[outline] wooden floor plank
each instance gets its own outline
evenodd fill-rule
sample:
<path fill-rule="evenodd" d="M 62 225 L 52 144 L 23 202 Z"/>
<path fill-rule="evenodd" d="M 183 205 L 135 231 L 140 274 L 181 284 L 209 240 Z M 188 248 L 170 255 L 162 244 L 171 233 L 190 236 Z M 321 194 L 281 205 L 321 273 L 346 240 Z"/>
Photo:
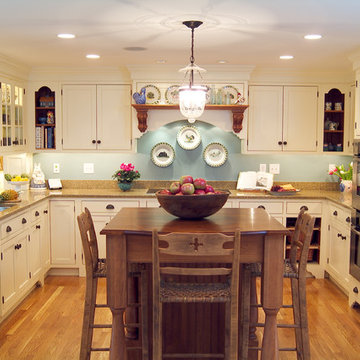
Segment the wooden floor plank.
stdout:
<path fill-rule="evenodd" d="M 46 278 L 44 287 L 36 288 L 0 326 L 0 360 L 67 360 L 78 359 L 80 346 L 83 304 L 85 288 L 85 279 L 76 277 L 51 277 Z M 346 296 L 333 284 L 328 280 L 307 279 L 309 326 L 312 360 L 318 360 L 329 359 L 333 360 L 360 359 L 360 311 L 349 307 Z M 109 329 L 96 329 L 94 336 L 94 346 L 105 347 L 109 345 L 111 332 Z M 279 329 L 279 342 L 281 347 L 294 347 L 294 335 L 292 329 Z M 97 315 L 96 321 L 107 323 L 111 321 L 111 312 L 107 309 L 101 309 Z M 279 322 L 292 322 L 291 310 L 282 309 L 279 315 Z M 105 282 L 102 278 L 99 285 L 99 301 L 104 302 L 106 298 L 106 291 Z M 290 290 L 289 281 L 285 280 L 284 297 L 285 302 L 290 303 Z M 294 360 L 297 356 L 293 353 L 280 352 L 280 360 Z M 92 360 L 108 359 L 108 354 L 100 352 L 92 354 Z M 263 320 L 263 314 L 260 310 L 259 321 Z M 261 328 L 257 333 L 261 340 L 262 334 Z"/>

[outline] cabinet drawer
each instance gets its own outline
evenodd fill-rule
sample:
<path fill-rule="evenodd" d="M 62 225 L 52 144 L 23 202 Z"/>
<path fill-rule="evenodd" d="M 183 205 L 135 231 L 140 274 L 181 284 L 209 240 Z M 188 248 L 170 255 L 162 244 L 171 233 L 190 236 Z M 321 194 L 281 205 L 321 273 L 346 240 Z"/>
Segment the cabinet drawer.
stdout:
<path fill-rule="evenodd" d="M 4 221 L 1 226 L 1 239 L 4 240 L 5 238 L 9 238 L 11 236 L 28 227 L 29 221 L 29 217 L 30 219 L 28 212 L 26 212 L 8 220 Z"/>
<path fill-rule="evenodd" d="M 260 208 L 264 207 L 267 212 L 271 214 L 282 214 L 283 210 L 283 203 L 281 202 L 264 202 L 258 201 L 260 202 L 240 202 L 240 208 Z"/>
<path fill-rule="evenodd" d="M 331 204 L 329 206 L 330 222 L 336 221 L 338 222 L 343 226 L 351 227 L 351 211 L 335 205 Z"/>
<path fill-rule="evenodd" d="M 307 207 L 307 211 L 311 214 L 321 214 L 322 210 L 322 203 L 320 202 L 310 202 L 306 201 L 302 202 L 298 201 L 299 202 L 287 202 L 286 207 L 286 213 L 289 214 L 298 214 L 302 207 L 302 206 L 306 206 Z"/>
<path fill-rule="evenodd" d="M 160 207 L 160 205 L 157 199 L 153 199 L 149 200 L 146 200 L 146 207 Z"/>
<path fill-rule="evenodd" d="M 139 207 L 139 200 L 114 200 L 111 199 L 107 200 L 101 200 L 97 201 L 97 200 L 82 201 L 82 211 L 84 211 L 84 207 L 88 208 L 91 213 L 117 213 L 121 208 L 128 207 Z"/>

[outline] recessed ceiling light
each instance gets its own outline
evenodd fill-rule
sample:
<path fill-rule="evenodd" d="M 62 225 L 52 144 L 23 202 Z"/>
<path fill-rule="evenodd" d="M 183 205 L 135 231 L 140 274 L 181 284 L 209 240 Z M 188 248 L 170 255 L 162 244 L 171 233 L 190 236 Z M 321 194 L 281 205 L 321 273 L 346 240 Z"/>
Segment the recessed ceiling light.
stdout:
<path fill-rule="evenodd" d="M 74 34 L 66 33 L 60 33 L 62 34 L 58 34 L 57 37 L 64 39 L 71 39 L 75 38 L 75 35 Z"/>
<path fill-rule="evenodd" d="M 100 55 L 96 54 L 88 54 L 87 53 L 86 58 L 91 59 L 99 59 L 100 57 Z"/>
<path fill-rule="evenodd" d="M 131 47 L 127 47 L 123 48 L 124 50 L 131 51 L 143 51 L 148 50 L 144 47 L 137 46 L 133 46 Z"/>
<path fill-rule="evenodd" d="M 160 59 L 156 61 L 158 64 L 162 64 L 166 63 L 166 60 L 164 59 Z"/>
<path fill-rule="evenodd" d="M 309 34 L 304 36 L 305 39 L 314 40 L 321 39 L 322 37 L 322 35 L 318 34 Z"/>
<path fill-rule="evenodd" d="M 228 62 L 225 60 L 218 60 L 219 65 L 220 64 L 224 64 Z"/>
<path fill-rule="evenodd" d="M 279 59 L 287 60 L 295 58 L 291 55 L 283 55 L 279 57 L 281 58 Z"/>

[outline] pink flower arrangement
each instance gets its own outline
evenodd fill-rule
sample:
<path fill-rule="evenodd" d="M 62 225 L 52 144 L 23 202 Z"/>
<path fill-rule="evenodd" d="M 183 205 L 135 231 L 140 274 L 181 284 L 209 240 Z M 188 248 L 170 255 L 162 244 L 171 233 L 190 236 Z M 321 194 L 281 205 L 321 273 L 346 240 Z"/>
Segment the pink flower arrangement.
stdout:
<path fill-rule="evenodd" d="M 353 172 L 353 164 L 351 163 L 350 162 L 348 170 L 346 170 L 343 164 L 339 166 L 336 166 L 333 170 L 329 171 L 329 175 L 335 175 L 339 177 L 340 179 L 345 180 L 352 180 Z"/>
<path fill-rule="evenodd" d="M 130 163 L 122 163 L 120 166 L 120 170 L 117 170 L 112 176 L 112 178 L 117 180 L 119 182 L 131 182 L 136 179 L 140 178 L 140 173 L 136 170 L 134 165 Z"/>

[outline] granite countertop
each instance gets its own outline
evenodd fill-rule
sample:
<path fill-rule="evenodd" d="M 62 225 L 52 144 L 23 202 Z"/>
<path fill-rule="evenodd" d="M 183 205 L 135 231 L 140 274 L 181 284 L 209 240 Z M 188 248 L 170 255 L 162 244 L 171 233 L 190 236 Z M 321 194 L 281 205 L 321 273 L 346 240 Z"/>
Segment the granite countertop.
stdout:
<path fill-rule="evenodd" d="M 62 198 L 60 197 L 81 198 L 155 198 L 155 193 L 147 194 L 148 188 L 135 188 L 125 192 L 120 191 L 117 187 L 112 188 L 65 188 L 61 190 L 29 190 L 22 192 L 20 197 L 21 201 L 13 204 L 10 208 L 0 212 L 0 220 L 17 212 L 28 208 L 28 207 L 48 198 Z M 300 191 L 293 195 L 275 196 L 262 191 L 256 192 L 246 192 L 238 190 L 229 189 L 230 193 L 229 199 L 250 199 L 259 200 L 263 199 L 272 200 L 299 200 L 303 199 L 310 200 L 330 200 L 338 204 L 346 207 L 352 209 L 351 203 L 352 199 L 351 193 L 343 193 L 334 190 L 306 189 Z M 0 206 L 7 206 L 5 205 L 0 203 Z"/>

